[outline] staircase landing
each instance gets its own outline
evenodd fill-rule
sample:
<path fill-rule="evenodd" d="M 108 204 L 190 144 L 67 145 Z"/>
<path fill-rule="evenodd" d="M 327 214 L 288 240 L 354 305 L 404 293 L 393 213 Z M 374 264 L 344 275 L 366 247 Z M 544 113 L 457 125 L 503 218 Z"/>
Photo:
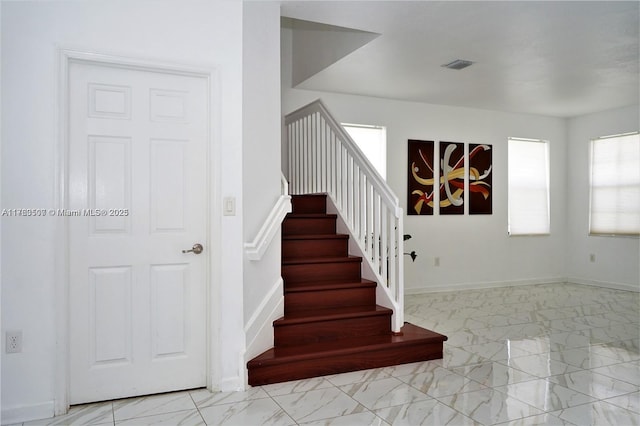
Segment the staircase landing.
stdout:
<path fill-rule="evenodd" d="M 362 258 L 348 255 L 348 236 L 336 233 L 336 215 L 326 214 L 326 195 L 293 196 L 293 211 L 286 218 L 283 224 L 282 259 L 285 299 L 285 315 L 274 322 L 274 347 L 248 362 L 249 384 L 253 386 L 394 365 L 443 358 L 443 342 L 447 340 L 446 336 L 406 323 L 398 334 L 391 331 L 391 310 L 374 304 L 376 283 L 362 278 L 360 273 Z"/>

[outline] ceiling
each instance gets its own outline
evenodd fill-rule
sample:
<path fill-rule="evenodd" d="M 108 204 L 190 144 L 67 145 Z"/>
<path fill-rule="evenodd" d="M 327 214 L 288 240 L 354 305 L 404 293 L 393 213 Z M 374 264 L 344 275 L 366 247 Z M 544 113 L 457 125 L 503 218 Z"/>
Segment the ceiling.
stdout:
<path fill-rule="evenodd" d="M 293 30 L 293 67 L 297 88 L 448 105 L 564 117 L 571 117 L 639 103 L 640 92 L 639 79 L 639 29 L 640 1 L 569 1 L 565 2 L 527 1 L 283 1 L 281 12 Z M 471 67 L 460 70 L 449 70 L 441 66 L 456 59 L 474 61 Z"/>

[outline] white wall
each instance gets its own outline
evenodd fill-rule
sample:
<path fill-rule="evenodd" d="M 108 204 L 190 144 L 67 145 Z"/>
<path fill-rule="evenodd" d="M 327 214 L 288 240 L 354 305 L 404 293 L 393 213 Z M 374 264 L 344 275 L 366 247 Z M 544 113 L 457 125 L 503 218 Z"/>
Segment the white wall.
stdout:
<path fill-rule="evenodd" d="M 244 218 L 244 228 L 245 242 L 252 242 L 281 194 L 280 139 L 280 5 L 276 2 L 244 2 L 243 73 L 244 88 L 243 97 L 243 179 L 245 183 L 243 197 L 245 201 Z M 244 317 L 248 351 L 246 355 L 247 360 L 273 346 L 273 318 L 283 315 L 281 302 L 283 298 L 280 261 L 281 239 L 279 231 L 273 239 L 261 260 L 251 260 L 245 256 L 244 265 Z"/>
<path fill-rule="evenodd" d="M 135 2 L 111 1 L 2 2 L 2 208 L 53 208 L 56 202 L 57 108 L 58 48 L 71 48 L 218 69 L 220 98 L 213 101 L 220 126 L 213 131 L 220 142 L 221 167 L 218 197 L 236 196 L 238 215 L 221 218 L 219 239 L 224 249 L 219 261 L 220 293 L 212 295 L 219 303 L 219 311 L 213 312 L 213 330 L 217 329 L 222 343 L 213 340 L 212 346 L 218 355 L 212 368 L 214 386 L 239 387 L 243 369 L 239 361 L 244 345 L 242 307 L 243 237 L 242 224 L 242 5 L 241 1 L 143 0 Z M 2 218 L 2 331 L 13 329 L 23 330 L 24 349 L 21 354 L 2 355 L 2 404 L 3 422 L 27 417 L 52 415 L 56 384 L 56 264 L 58 243 L 55 239 L 62 223 L 56 219 Z"/>
<path fill-rule="evenodd" d="M 406 293 L 494 285 L 564 281 L 566 276 L 565 259 L 566 223 L 566 127 L 564 119 L 417 103 L 291 89 L 289 76 L 285 75 L 290 64 L 290 30 L 283 30 L 283 113 L 286 114 L 320 97 L 339 121 L 387 126 L 387 139 L 388 183 L 398 196 L 405 211 L 404 231 L 414 237 L 405 242 L 405 252 L 416 251 L 419 256 L 413 264 L 407 255 L 405 259 L 405 285 Z M 438 140 L 493 144 L 493 214 L 473 216 L 406 216 L 407 184 L 407 139 Z M 551 168 L 551 236 L 509 237 L 507 233 L 507 137 L 523 137 L 550 140 Z M 440 257 L 440 267 L 434 266 L 434 257 Z"/>
<path fill-rule="evenodd" d="M 568 225 L 567 268 L 570 281 L 579 283 L 600 285 L 640 291 L 640 239 L 631 237 L 588 236 L 589 216 L 589 159 L 590 140 L 598 137 L 634 131 L 638 131 L 640 126 L 640 108 L 633 106 L 579 117 L 568 120 L 569 150 L 570 154 L 568 172 Z M 590 262 L 590 254 L 595 254 L 595 262 Z"/>

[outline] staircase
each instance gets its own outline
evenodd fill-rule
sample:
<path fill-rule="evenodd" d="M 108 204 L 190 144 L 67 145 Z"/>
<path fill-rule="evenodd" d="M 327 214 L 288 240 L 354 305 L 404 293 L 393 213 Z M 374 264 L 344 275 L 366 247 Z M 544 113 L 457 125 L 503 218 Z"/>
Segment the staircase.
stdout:
<path fill-rule="evenodd" d="M 362 258 L 348 255 L 349 236 L 336 233 L 336 214 L 326 214 L 326 195 L 297 195 L 292 198 L 293 211 L 285 218 L 282 229 L 282 275 L 284 282 L 284 317 L 274 321 L 274 347 L 248 362 L 249 384 L 253 386 L 406 363 L 441 358 L 446 336 L 406 323 L 399 333 L 393 333 L 391 326 L 392 310 L 376 305 L 376 282 L 360 278 Z"/>

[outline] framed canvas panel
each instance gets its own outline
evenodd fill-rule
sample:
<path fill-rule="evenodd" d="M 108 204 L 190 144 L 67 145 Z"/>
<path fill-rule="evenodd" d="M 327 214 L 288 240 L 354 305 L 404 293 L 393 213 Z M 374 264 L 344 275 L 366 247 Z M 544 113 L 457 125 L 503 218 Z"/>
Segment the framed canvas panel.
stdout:
<path fill-rule="evenodd" d="M 469 144 L 469 193 L 468 197 L 469 201 L 469 215 L 482 214 L 492 214 L 492 145 L 482 144 Z"/>
<path fill-rule="evenodd" d="M 433 203 L 434 189 L 434 141 L 412 140 L 408 140 L 408 193 L 407 198 L 408 202 L 407 211 L 407 215 L 433 215 L 434 207 Z"/>
<path fill-rule="evenodd" d="M 457 215 L 464 214 L 464 184 L 465 170 L 464 143 L 454 142 L 448 142 L 440 141 L 440 177 L 439 194 L 440 196 L 439 211 L 441 215 Z"/>

